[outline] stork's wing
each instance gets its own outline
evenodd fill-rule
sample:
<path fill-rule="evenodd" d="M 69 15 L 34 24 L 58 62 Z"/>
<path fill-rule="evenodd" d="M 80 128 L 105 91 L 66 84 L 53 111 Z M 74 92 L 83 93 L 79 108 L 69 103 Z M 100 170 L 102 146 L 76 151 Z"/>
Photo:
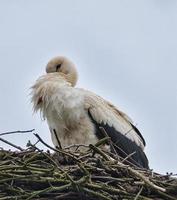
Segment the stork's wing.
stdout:
<path fill-rule="evenodd" d="M 85 109 L 87 109 L 89 117 L 91 119 L 95 126 L 95 132 L 96 136 L 100 139 L 104 137 L 104 135 L 100 129 L 100 127 L 103 127 L 112 141 L 117 152 L 120 156 L 124 158 L 131 154 L 133 155 L 127 160 L 140 167 L 148 168 L 148 161 L 145 154 L 143 150 L 145 145 L 144 139 L 139 131 L 132 123 L 132 122 L 128 116 L 124 114 L 124 113 L 120 111 L 114 106 L 102 98 L 91 92 L 83 90 L 85 99 L 84 103 L 85 105 Z"/>
<path fill-rule="evenodd" d="M 129 123 L 134 130 L 139 136 L 140 137 L 142 142 L 145 147 L 146 143 L 142 135 L 138 129 L 134 124 L 133 126 L 133 121 L 132 120 L 128 115 L 121 111 L 116 107 L 114 105 L 107 101 L 107 103 L 116 113 L 117 111 L 117 114 L 123 117 L 127 122 L 128 123 Z"/>

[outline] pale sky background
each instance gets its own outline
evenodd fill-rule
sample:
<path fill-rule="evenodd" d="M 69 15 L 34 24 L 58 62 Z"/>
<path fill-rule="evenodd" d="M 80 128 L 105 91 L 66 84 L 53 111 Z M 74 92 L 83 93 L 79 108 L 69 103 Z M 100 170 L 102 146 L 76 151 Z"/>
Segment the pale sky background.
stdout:
<path fill-rule="evenodd" d="M 150 167 L 156 171 L 161 173 L 172 172 L 177 173 L 177 83 L 176 79 L 177 75 L 177 0 L 86 0 L 32 0 L 28 1 L 22 0 L 0 0 L 0 76 L 0 133 L 8 131 L 23 130 L 35 128 L 37 133 L 51 145 L 51 141 L 49 132 L 46 122 L 42 122 L 39 115 L 32 115 L 32 107 L 30 103 L 29 88 L 39 76 L 43 74 L 47 63 L 49 59 L 57 55 L 64 55 L 70 58 L 77 66 L 80 77 L 78 86 L 91 90 L 112 102 L 132 118 L 146 140 L 146 152 L 150 163 Z M 10 136 L 3 136 L 3 138 L 24 147 L 28 140 L 36 141 L 32 134 L 17 134 Z M 0 146 L 9 149 L 10 147 L 0 142 Z"/>

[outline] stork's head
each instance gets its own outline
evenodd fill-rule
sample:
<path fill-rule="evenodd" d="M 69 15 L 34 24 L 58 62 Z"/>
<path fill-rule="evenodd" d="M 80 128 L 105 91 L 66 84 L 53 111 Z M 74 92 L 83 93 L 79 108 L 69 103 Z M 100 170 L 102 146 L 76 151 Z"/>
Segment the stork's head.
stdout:
<path fill-rule="evenodd" d="M 59 57 L 55 57 L 49 61 L 46 67 L 46 72 L 49 73 L 53 73 L 57 72 L 65 76 L 68 82 L 69 82 L 73 85 L 71 86 L 75 86 L 77 81 L 78 77 L 77 71 L 75 66 L 70 60 L 65 57 L 61 56 L 57 56 Z"/>

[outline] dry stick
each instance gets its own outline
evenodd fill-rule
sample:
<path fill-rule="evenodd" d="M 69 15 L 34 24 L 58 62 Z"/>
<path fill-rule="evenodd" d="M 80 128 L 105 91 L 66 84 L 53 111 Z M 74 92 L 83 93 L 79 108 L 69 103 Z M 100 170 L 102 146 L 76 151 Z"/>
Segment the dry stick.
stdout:
<path fill-rule="evenodd" d="M 130 157 L 133 155 L 134 155 L 135 152 L 133 152 L 133 153 L 128 155 L 127 153 L 120 148 L 117 144 L 112 142 L 112 140 L 109 140 L 109 143 L 113 150 L 113 153 L 116 155 L 118 156 L 116 157 L 123 158 L 117 154 L 117 151 L 116 151 L 114 146 L 116 146 L 116 148 L 117 148 L 123 153 L 126 155 L 127 155 L 125 159 L 124 158 L 122 162 L 126 160 L 128 161 L 126 162 L 135 167 L 138 167 L 138 164 L 133 158 Z M 99 127 L 105 137 L 109 137 L 106 131 L 103 127 Z M 129 158 L 130 158 L 134 161 L 137 165 L 136 165 L 133 163 L 127 160 Z M 130 130 L 125 134 L 128 134 Z"/>
<path fill-rule="evenodd" d="M 112 139 L 108 140 L 109 144 L 112 148 L 113 149 L 113 153 L 118 156 L 117 152 L 114 147 L 112 141 L 110 140 Z M 107 133 L 105 129 L 103 127 L 99 127 L 105 137 L 109 137 L 110 138 Z"/>
<path fill-rule="evenodd" d="M 132 161 L 136 163 L 135 164 L 130 161 L 127 160 L 127 162 L 135 167 L 140 167 L 140 168 L 142 167 L 138 164 L 140 163 L 138 163 L 130 156 L 129 155 L 132 155 L 130 154 L 128 155 L 126 152 L 117 145 L 117 143 L 112 143 L 114 149 L 114 145 L 123 153 L 128 156 L 126 158 L 128 157 L 129 159 L 130 157 Z M 131 130 L 133 130 L 133 126 L 132 128 L 128 130 L 125 134 L 125 136 L 130 133 Z M 104 131 L 106 134 L 108 133 L 104 130 Z M 119 142 L 122 140 L 117 141 Z M 115 149 L 114 150 L 115 152 Z"/>
<path fill-rule="evenodd" d="M 66 198 L 73 199 L 77 199 L 78 200 L 78 193 L 74 192 L 67 192 L 69 193 L 59 195 L 58 197 L 57 195 L 55 199 L 60 200 L 66 199 Z M 71 198 L 71 197 L 72 197 L 73 198 Z"/>
<path fill-rule="evenodd" d="M 129 195 L 129 193 L 128 193 L 125 191 L 115 188 L 112 187 L 106 184 L 104 184 L 90 183 L 92 184 L 88 183 L 85 185 L 88 186 L 88 187 L 93 189 L 96 190 L 100 190 L 105 191 L 111 194 L 120 194 Z M 132 195 L 134 196 L 134 194 L 130 194 Z"/>
<path fill-rule="evenodd" d="M 23 199 L 27 197 L 27 195 L 20 195 L 16 196 L 10 196 L 4 197 L 0 197 L 0 200 L 14 200 L 12 199 L 16 200 L 22 198 Z"/>
<path fill-rule="evenodd" d="M 142 169 L 147 170 L 143 168 L 139 168 L 138 166 L 127 160 L 126 159 L 127 164 L 123 163 L 122 160 L 125 159 L 121 156 L 118 157 L 122 159 L 119 161 L 118 162 L 125 165 L 125 166 L 129 165 L 137 169 L 139 169 L 144 170 Z M 109 152 L 110 155 L 113 156 L 113 153 Z M 121 150 L 122 151 L 122 149 L 120 149 L 116 144 L 115 146 Z M 128 156 L 128 155 L 127 154 L 127 156 Z"/>
<path fill-rule="evenodd" d="M 98 147 L 104 144 L 110 140 L 110 137 L 107 137 L 107 136 L 103 138 L 98 141 L 95 145 L 97 147 Z"/>
<path fill-rule="evenodd" d="M 138 177 L 145 182 L 145 184 L 149 185 L 150 188 L 151 186 L 151 188 L 162 192 L 166 192 L 166 189 L 156 185 L 143 175 L 137 171 L 131 168 L 132 167 L 127 167 L 127 168 L 131 174 L 132 174 Z"/>
<path fill-rule="evenodd" d="M 69 188 L 70 186 L 71 188 L 71 183 L 67 184 L 62 186 L 56 187 L 51 186 L 53 187 L 49 187 L 45 189 L 38 191 L 33 192 L 31 196 L 26 199 L 27 200 L 33 199 L 34 197 L 38 197 L 37 196 L 46 192 L 61 191 L 62 191 Z"/>
<path fill-rule="evenodd" d="M 21 151 L 25 150 L 21 148 L 21 147 L 14 144 L 4 139 L 0 138 L 0 142 L 1 141 L 17 149 Z"/>
<path fill-rule="evenodd" d="M 137 153 L 135 152 L 130 153 L 132 154 L 127 155 L 127 157 L 126 157 L 122 160 L 122 164 L 123 163 L 129 158 L 133 155 Z"/>
<path fill-rule="evenodd" d="M 99 198 L 99 199 L 106 200 L 110 200 L 113 198 L 110 198 L 98 192 L 85 188 L 83 188 L 83 191 L 87 193 L 93 195 L 91 196 L 95 196 Z"/>
<path fill-rule="evenodd" d="M 97 147 L 92 144 L 90 144 L 89 147 L 93 150 L 95 151 L 93 152 L 100 154 L 105 160 L 110 161 L 109 157 L 101 150 Z"/>
<path fill-rule="evenodd" d="M 147 185 L 154 190 L 157 190 L 159 193 L 160 194 L 164 196 L 168 196 L 167 195 L 166 193 L 165 195 L 166 189 L 159 186 L 158 186 L 152 182 L 142 174 L 138 172 L 139 171 L 133 169 L 129 166 L 126 168 L 130 171 L 129 172 L 138 177 L 145 182 L 146 186 Z M 124 167 L 126 166 L 122 163 L 119 164 Z M 176 198 L 170 196 L 171 199 L 175 199 L 176 200 Z"/>
<path fill-rule="evenodd" d="M 58 169 L 64 173 L 65 173 L 66 177 L 71 181 L 71 184 L 74 182 L 71 177 L 67 174 L 66 173 L 65 171 L 58 167 L 54 160 L 52 159 L 48 156 L 35 146 L 31 144 L 30 144 L 33 148 L 37 149 L 40 153 L 44 153 L 42 154 L 48 157 L 47 158 L 51 160 L 56 166 Z M 35 192 L 29 197 L 30 200 L 32 196 L 33 197 L 42 193 L 48 189 L 47 187 L 47 189 Z"/>
<path fill-rule="evenodd" d="M 131 181 L 135 181 L 134 180 L 133 178 L 117 178 L 109 176 L 102 176 L 92 175 L 91 178 L 92 179 L 104 181 L 111 181 L 118 182 L 119 184 L 119 182 L 123 183 Z"/>
<path fill-rule="evenodd" d="M 39 135 L 35 133 L 33 134 L 38 138 L 40 142 L 44 144 L 46 146 L 54 151 L 61 153 L 70 157 L 77 162 L 79 167 L 84 171 L 84 174 L 85 172 L 87 176 L 89 172 L 86 170 L 84 166 L 83 166 L 81 161 L 75 157 L 75 155 L 69 153 L 59 149 L 56 149 L 52 147 L 43 141 Z M 71 183 L 76 184 L 74 182 Z"/>
<path fill-rule="evenodd" d="M 59 167 L 55 161 L 49 156 L 41 150 L 35 146 L 31 144 L 30 145 L 41 153 L 51 161 L 57 168 L 59 170 L 66 175 L 66 179 L 67 178 L 72 182 L 70 183 L 74 183 L 74 181 L 63 169 Z"/>
<path fill-rule="evenodd" d="M 171 196 L 167 194 L 160 191 L 158 191 L 159 194 L 164 197 L 170 200 L 177 200 L 177 198 Z"/>
<path fill-rule="evenodd" d="M 80 144 L 73 144 L 68 146 L 67 146 L 63 148 L 64 150 L 73 148 L 77 148 L 78 150 L 79 147 L 83 147 L 88 148 L 89 146 L 90 145 Z"/>
<path fill-rule="evenodd" d="M 42 140 L 42 139 L 38 134 L 34 133 L 34 134 L 42 144 L 43 144 L 47 147 L 54 151 L 68 156 L 72 158 L 74 158 L 72 159 L 78 162 L 80 162 L 80 160 L 75 157 L 76 156 L 72 154 L 59 149 L 54 148 L 52 147 Z"/>
<path fill-rule="evenodd" d="M 95 144 L 94 143 L 94 147 L 91 148 L 98 147 L 107 143 L 108 141 L 109 139 L 110 141 L 110 137 L 105 137 L 100 140 Z M 93 157 L 94 155 L 95 151 L 94 153 L 93 151 Z M 90 150 L 89 148 L 88 153 Z"/>
<path fill-rule="evenodd" d="M 120 195 L 120 194 L 128 197 L 132 197 L 131 198 L 135 196 L 135 194 L 132 194 L 120 189 L 112 187 L 108 185 L 104 184 L 90 183 L 92 184 L 87 183 L 86 186 L 95 190 L 101 190 L 109 193 L 110 194 L 116 194 Z M 145 197 L 140 195 L 141 199 L 144 200 L 142 199 L 147 200 L 153 200 L 149 198 L 147 198 Z"/>
<path fill-rule="evenodd" d="M 62 149 L 61 143 L 58 137 L 55 129 L 53 129 L 53 132 L 56 138 L 58 145 L 59 149 Z"/>
<path fill-rule="evenodd" d="M 149 179 L 139 172 L 135 170 L 129 168 L 126 168 L 130 171 L 133 170 L 133 171 L 132 174 L 134 174 L 134 176 L 138 177 L 139 178 L 144 181 L 145 184 L 160 194 L 160 195 L 165 197 L 169 199 L 175 199 L 176 200 L 176 198 L 174 197 L 172 197 L 167 194 L 163 193 L 164 192 L 167 191 L 165 189 L 160 187 L 156 185 L 149 180 Z M 146 181 L 141 177 L 140 178 L 137 174 L 138 173 L 142 176 L 144 176 L 145 179 L 147 179 Z M 154 184 L 154 185 L 153 186 L 150 186 L 147 181 L 148 180 L 151 184 Z M 164 190 L 163 191 L 161 190 L 157 190 L 160 188 Z M 157 189 L 158 188 L 154 188 L 154 186 L 155 185 L 155 186 L 159 188 Z M 135 171 L 137 173 L 135 174 L 133 173 Z M 141 198 L 141 195 L 139 195 L 139 198 Z M 121 165 L 124 166 L 124 164 Z"/>
<path fill-rule="evenodd" d="M 141 168 L 142 169 L 142 168 L 137 161 L 135 161 L 132 157 L 128 157 L 131 158 L 131 159 L 134 163 L 131 162 L 132 161 L 126 160 L 127 163 L 132 166 L 136 168 Z M 129 156 L 130 154 L 127 154 L 124 150 L 120 148 L 116 143 L 114 143 L 115 147 L 118 148 L 122 153 L 124 153 L 126 156 Z M 123 159 L 123 157 L 120 156 L 118 156 Z M 134 163 L 136 163 L 134 164 Z M 119 141 L 120 142 L 120 141 Z M 122 161 L 121 161 L 122 162 Z"/>
<path fill-rule="evenodd" d="M 134 200 L 138 200 L 138 198 L 139 198 L 141 193 L 143 189 L 143 185 L 141 188 L 134 199 Z"/>
<path fill-rule="evenodd" d="M 17 131 L 5 132 L 0 134 L 0 136 L 12 134 L 19 133 L 27 133 L 32 132 L 36 129 L 30 129 L 32 130 L 19 131 L 21 130 Z"/>

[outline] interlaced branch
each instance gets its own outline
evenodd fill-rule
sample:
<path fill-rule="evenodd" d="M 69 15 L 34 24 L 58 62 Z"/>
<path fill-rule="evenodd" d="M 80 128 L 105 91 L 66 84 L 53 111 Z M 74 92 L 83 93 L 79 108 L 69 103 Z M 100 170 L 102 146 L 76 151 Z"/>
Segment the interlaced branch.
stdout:
<path fill-rule="evenodd" d="M 111 157 L 110 153 L 102 150 L 101 145 L 110 138 L 105 135 L 105 138 L 94 145 L 73 145 L 69 147 L 60 149 L 49 146 L 38 134 L 34 134 L 38 141 L 35 145 L 28 141 L 28 147 L 24 149 L 2 138 L 1 141 L 17 149 L 16 151 L 0 150 L 0 200 L 31 199 L 45 200 L 49 199 L 76 200 L 97 200 L 138 199 L 148 200 L 159 199 L 166 199 L 177 200 L 177 179 L 168 174 L 166 175 L 161 175 L 157 173 L 152 173 L 152 170 L 141 169 L 124 164 L 119 158 L 118 156 Z M 45 145 L 49 150 L 46 152 L 37 147 L 38 143 Z M 21 133 L 18 131 L 14 131 L 0 134 L 1 137 L 4 137 L 8 134 L 12 134 Z M 33 132 L 35 130 L 29 130 L 29 132 Z"/>

